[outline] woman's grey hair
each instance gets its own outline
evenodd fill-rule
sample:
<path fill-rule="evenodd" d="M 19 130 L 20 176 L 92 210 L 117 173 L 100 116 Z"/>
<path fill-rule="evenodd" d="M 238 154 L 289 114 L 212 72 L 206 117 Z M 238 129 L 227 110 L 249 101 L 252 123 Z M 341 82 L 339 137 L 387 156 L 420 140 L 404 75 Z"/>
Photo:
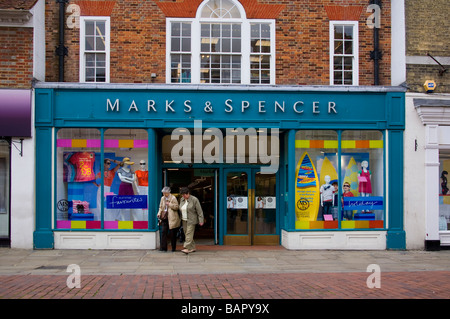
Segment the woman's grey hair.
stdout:
<path fill-rule="evenodd" d="M 171 191 L 170 187 L 166 186 L 162 189 L 163 190 L 160 192 L 164 193 L 170 193 Z"/>

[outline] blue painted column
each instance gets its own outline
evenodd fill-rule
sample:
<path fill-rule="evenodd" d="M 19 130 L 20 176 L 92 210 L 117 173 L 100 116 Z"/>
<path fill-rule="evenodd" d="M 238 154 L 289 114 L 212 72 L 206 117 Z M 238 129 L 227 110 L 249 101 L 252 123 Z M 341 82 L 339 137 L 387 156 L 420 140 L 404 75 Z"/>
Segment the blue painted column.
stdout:
<path fill-rule="evenodd" d="M 157 209 L 159 202 L 156 201 L 160 198 L 161 193 L 161 189 L 156 185 L 160 185 L 158 182 L 158 174 L 160 174 L 160 165 L 158 165 L 157 154 L 157 135 L 155 129 L 148 129 L 148 168 L 149 174 L 148 178 L 149 192 L 148 210 L 149 218 L 149 229 L 152 230 L 157 228 L 157 219 L 156 217 L 157 213 Z"/>
<path fill-rule="evenodd" d="M 406 249 L 406 235 L 404 229 L 404 216 L 403 193 L 404 189 L 403 168 L 404 163 L 403 148 L 403 130 L 391 130 L 388 134 L 388 177 L 387 181 L 389 184 L 388 192 L 389 202 L 388 231 L 387 232 L 387 249 L 400 250 Z"/>
<path fill-rule="evenodd" d="M 54 248 L 54 241 L 51 221 L 52 219 L 52 200 L 51 202 L 52 182 L 53 177 L 52 170 L 52 127 L 38 127 L 35 134 L 36 146 L 36 227 L 33 236 L 34 249 L 50 249 Z"/>
<path fill-rule="evenodd" d="M 287 229 L 295 229 L 295 218 L 296 220 L 295 213 L 295 180 L 296 176 L 295 175 L 296 166 L 295 157 L 295 140 L 296 130 L 289 130 L 288 134 L 287 155 L 288 167 L 287 172 L 287 176 L 286 176 L 288 184 L 287 191 L 288 192 L 287 197 L 288 221 Z"/>

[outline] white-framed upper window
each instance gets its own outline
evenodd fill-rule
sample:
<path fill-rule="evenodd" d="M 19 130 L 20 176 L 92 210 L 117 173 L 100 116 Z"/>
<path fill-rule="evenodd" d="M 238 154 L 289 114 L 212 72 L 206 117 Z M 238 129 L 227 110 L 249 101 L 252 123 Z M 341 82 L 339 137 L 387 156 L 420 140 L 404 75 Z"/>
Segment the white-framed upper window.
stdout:
<path fill-rule="evenodd" d="M 80 82 L 104 82 L 109 83 L 110 79 L 110 17 L 104 17 L 82 16 L 80 19 Z"/>
<path fill-rule="evenodd" d="M 359 43 L 358 36 L 358 21 L 330 21 L 330 85 L 358 85 L 359 81 L 358 76 L 359 73 L 358 68 L 359 63 L 358 54 Z"/>
<path fill-rule="evenodd" d="M 199 5 L 195 19 L 173 18 L 167 18 L 166 23 L 167 30 L 166 75 L 166 83 L 219 84 L 274 84 L 275 80 L 275 19 L 247 19 L 245 12 L 240 2 L 232 0 L 205 0 Z"/>

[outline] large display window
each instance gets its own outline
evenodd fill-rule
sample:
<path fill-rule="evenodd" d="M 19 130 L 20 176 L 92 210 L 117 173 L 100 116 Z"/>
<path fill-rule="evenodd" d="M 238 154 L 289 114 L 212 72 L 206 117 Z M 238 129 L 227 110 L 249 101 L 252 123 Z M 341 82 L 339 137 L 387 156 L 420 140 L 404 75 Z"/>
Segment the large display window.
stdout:
<path fill-rule="evenodd" d="M 296 133 L 295 149 L 296 153 L 296 214 L 295 229 L 377 229 L 384 228 L 385 213 L 384 192 L 385 179 L 384 168 L 384 135 L 379 131 L 348 130 L 344 131 L 318 130 L 301 130 Z"/>
<path fill-rule="evenodd" d="M 439 149 L 440 174 L 439 197 L 439 231 L 445 231 L 450 230 L 450 183 L 448 183 L 449 174 L 450 170 L 450 150 L 446 149 Z"/>
<path fill-rule="evenodd" d="M 105 130 L 91 129 L 66 128 L 58 130 L 56 144 L 57 148 L 56 159 L 57 166 L 56 183 L 56 229 L 100 229 L 117 230 L 148 229 L 148 171 L 147 167 L 148 147 L 147 131 L 140 129 L 109 129 Z"/>

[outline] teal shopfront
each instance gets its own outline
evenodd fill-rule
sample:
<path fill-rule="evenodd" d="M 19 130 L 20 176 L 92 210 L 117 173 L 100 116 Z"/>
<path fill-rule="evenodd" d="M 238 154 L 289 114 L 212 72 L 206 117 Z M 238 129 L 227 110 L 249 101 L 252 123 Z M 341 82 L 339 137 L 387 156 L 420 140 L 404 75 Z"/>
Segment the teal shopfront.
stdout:
<path fill-rule="evenodd" d="M 405 249 L 405 234 L 403 226 L 403 168 L 404 90 L 396 87 L 377 87 L 221 86 L 96 84 L 38 83 L 35 94 L 36 166 L 36 227 L 34 235 L 34 248 L 153 249 L 158 247 L 158 225 L 156 214 L 163 186 L 170 186 L 174 195 L 178 196 L 180 187 L 187 186 L 201 202 L 206 223 L 196 231 L 196 239 L 205 243 L 223 245 L 282 245 L 289 249 Z M 131 190 L 124 192 L 120 163 L 132 170 L 134 181 Z"/>

